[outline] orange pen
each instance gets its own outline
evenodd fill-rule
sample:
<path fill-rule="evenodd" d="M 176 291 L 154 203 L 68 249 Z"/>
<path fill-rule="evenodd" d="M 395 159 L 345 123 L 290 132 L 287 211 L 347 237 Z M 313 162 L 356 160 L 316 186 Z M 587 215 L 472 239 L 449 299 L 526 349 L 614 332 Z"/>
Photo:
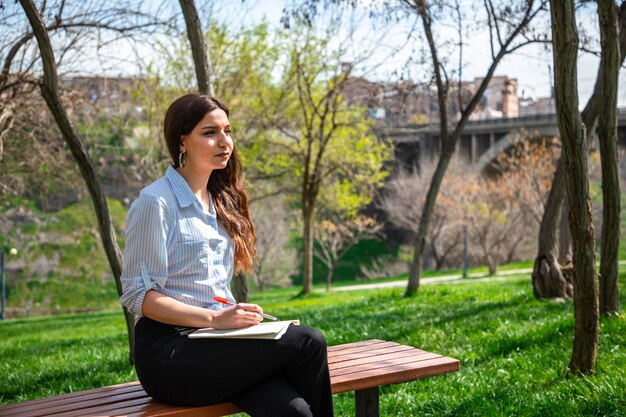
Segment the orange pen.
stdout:
<path fill-rule="evenodd" d="M 217 297 L 213 297 L 213 300 L 225 305 L 234 305 L 236 304 L 224 298 L 215 296 Z M 271 320 L 278 321 L 279 319 L 273 316 L 264 313 L 260 313 L 263 317 Z"/>

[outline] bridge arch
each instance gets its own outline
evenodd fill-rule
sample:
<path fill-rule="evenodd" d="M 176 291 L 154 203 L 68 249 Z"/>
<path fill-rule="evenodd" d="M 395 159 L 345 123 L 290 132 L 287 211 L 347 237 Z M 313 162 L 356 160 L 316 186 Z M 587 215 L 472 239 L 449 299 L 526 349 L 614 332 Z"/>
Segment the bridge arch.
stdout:
<path fill-rule="evenodd" d="M 532 134 L 526 131 L 513 131 L 502 137 L 483 153 L 472 167 L 473 172 L 481 172 L 488 168 L 489 166 L 496 158 L 500 153 L 516 145 L 520 142 L 530 140 L 545 140 L 554 137 L 553 135 L 548 135 L 538 132 Z"/>
<path fill-rule="evenodd" d="M 545 114 L 513 118 L 490 119 L 469 121 L 465 127 L 456 152 L 460 160 L 469 162 L 473 170 L 485 170 L 499 152 L 508 148 L 524 138 L 541 137 L 545 138 L 558 137 L 559 133 L 555 114 Z M 400 162 L 409 165 L 417 165 L 424 159 L 431 159 L 437 156 L 440 149 L 439 126 L 436 122 L 422 125 L 391 126 L 381 129 L 382 137 L 392 141 L 397 146 L 396 153 L 396 159 Z M 626 108 L 619 108 L 618 113 L 618 142 L 620 149 L 626 149 Z"/>

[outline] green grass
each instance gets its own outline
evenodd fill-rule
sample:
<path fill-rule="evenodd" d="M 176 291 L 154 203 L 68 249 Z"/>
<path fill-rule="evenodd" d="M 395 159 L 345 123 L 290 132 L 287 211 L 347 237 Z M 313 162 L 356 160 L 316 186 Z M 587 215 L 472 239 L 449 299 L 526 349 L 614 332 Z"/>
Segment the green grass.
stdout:
<path fill-rule="evenodd" d="M 461 359 L 461 372 L 381 388 L 381 416 L 624 416 L 626 408 L 626 320 L 619 318 L 602 320 L 597 372 L 594 376 L 582 378 L 568 375 L 567 368 L 572 346 L 573 322 L 572 302 L 559 303 L 534 299 L 528 275 L 518 275 L 504 281 L 423 286 L 415 297 L 402 297 L 403 289 L 318 293 L 311 296 L 298 296 L 298 288 L 273 290 L 262 294 L 252 294 L 252 301 L 261 304 L 267 312 L 282 318 L 298 318 L 304 323 L 321 329 L 330 345 L 372 338 L 391 340 Z M 121 311 L 116 310 L 101 313 L 12 320 L 0 324 L 0 403 L 8 403 L 133 380 L 136 376 L 127 361 L 127 343 Z M 336 416 L 353 416 L 353 394 L 347 393 L 334 396 Z M 621 276 L 622 305 L 626 304 L 626 279 Z"/>

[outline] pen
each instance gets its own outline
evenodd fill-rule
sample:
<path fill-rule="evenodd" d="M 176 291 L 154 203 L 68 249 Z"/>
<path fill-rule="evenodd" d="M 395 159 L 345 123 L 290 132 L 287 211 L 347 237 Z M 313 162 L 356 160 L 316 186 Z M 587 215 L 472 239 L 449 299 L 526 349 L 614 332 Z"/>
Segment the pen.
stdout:
<path fill-rule="evenodd" d="M 215 296 L 217 297 L 213 297 L 213 300 L 226 305 L 234 305 L 236 304 L 224 298 Z M 271 320 L 278 321 L 279 319 L 275 317 L 268 314 L 262 313 L 260 313 L 263 317 Z"/>

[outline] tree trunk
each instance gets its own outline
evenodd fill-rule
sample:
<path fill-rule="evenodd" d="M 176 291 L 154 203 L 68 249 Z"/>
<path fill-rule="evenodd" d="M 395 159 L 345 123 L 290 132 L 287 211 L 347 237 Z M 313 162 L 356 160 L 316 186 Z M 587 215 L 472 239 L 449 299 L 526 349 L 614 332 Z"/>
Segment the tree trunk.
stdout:
<path fill-rule="evenodd" d="M 489 254 L 487 258 L 488 264 L 488 274 L 490 277 L 493 276 L 497 273 L 498 263 L 497 255 L 493 255 Z"/>
<path fill-rule="evenodd" d="M 445 261 L 446 257 L 445 251 L 441 254 L 438 253 L 437 248 L 435 242 L 437 239 L 437 237 L 431 237 L 429 238 L 430 244 L 430 249 L 432 253 L 432 258 L 434 259 L 435 265 L 435 270 L 439 271 L 442 269 L 444 261 Z"/>
<path fill-rule="evenodd" d="M 248 302 L 248 289 L 247 285 L 246 276 L 241 272 L 237 272 L 232 279 L 231 288 L 234 297 L 237 302 L 244 302 L 244 303 Z"/>
<path fill-rule="evenodd" d="M 503 41 L 500 49 L 493 59 L 475 94 L 461 114 L 452 134 L 448 135 L 447 110 L 447 83 L 444 83 L 441 69 L 442 65 L 438 58 L 436 43 L 431 28 L 430 7 L 425 0 L 415 1 L 413 7 L 421 18 L 431 54 L 432 61 L 437 87 L 440 122 L 441 154 L 430 184 L 420 219 L 414 245 L 413 257 L 409 269 L 409 278 L 405 294 L 409 295 L 418 291 L 427 233 L 434 206 L 439 192 L 440 186 L 463 130 L 471 114 L 479 103 L 497 67 L 502 59 L 508 52 L 509 47 L 517 36 L 527 25 L 531 20 L 533 2 L 529 1 L 522 21 L 508 35 Z"/>
<path fill-rule="evenodd" d="M 407 295 L 416 292 L 419 287 L 419 283 L 423 261 L 423 256 L 429 224 L 433 213 L 439 191 L 445 174 L 454 152 L 454 148 L 456 141 L 454 140 L 453 145 L 443 148 L 431 180 L 420 218 L 417 235 L 415 241 L 413 255 L 409 270 L 409 279 L 406 291 Z"/>
<path fill-rule="evenodd" d="M 94 166 L 82 140 L 74 128 L 59 96 L 57 70 L 51 43 L 40 15 L 32 0 L 20 0 L 21 5 L 25 12 L 37 40 L 43 64 L 43 81 L 40 86 L 42 94 L 71 152 L 79 167 L 90 194 L 96 213 L 102 243 L 115 280 L 118 295 L 122 295 L 122 287 L 120 279 L 122 268 L 122 255 L 116 240 L 115 233 L 105 197 L 97 177 Z M 129 360 L 133 363 L 134 337 L 134 319 L 131 313 L 124 309 L 129 341 Z"/>
<path fill-rule="evenodd" d="M 578 35 L 576 25 L 574 0 L 550 0 L 550 8 L 552 24 L 554 75 L 556 98 L 557 119 L 563 148 L 563 160 L 565 172 L 570 224 L 573 242 L 574 282 L 574 307 L 575 325 L 572 355 L 569 365 L 570 372 L 588 374 L 594 371 L 597 358 L 599 323 L 598 297 L 596 279 L 594 243 L 594 229 L 591 216 L 587 155 L 587 140 L 578 107 L 577 62 Z"/>
<path fill-rule="evenodd" d="M 591 140 L 600 111 L 604 105 L 602 101 L 601 94 L 603 81 L 602 72 L 602 68 L 599 67 L 593 93 L 582 112 L 582 120 L 587 129 L 588 142 Z M 571 252 L 572 238 L 569 232 L 569 223 L 568 216 L 562 213 L 559 259 L 560 264 L 567 267 L 568 275 L 563 277 L 561 273 L 554 276 L 559 280 L 572 281 L 568 277 L 573 276 L 573 269 L 568 266 L 571 261 L 572 256 Z M 620 65 L 623 63 L 626 56 L 626 2 L 623 1 L 620 7 L 619 13 L 620 33 L 619 31 L 620 54 Z M 543 216 L 549 216 L 555 209 L 552 205 L 561 205 L 565 193 L 562 191 L 562 197 L 553 199 L 548 198 Z M 548 222 L 544 223 L 542 219 L 539 235 L 539 244 L 543 241 L 542 237 L 546 236 L 550 233 L 557 233 L 545 230 L 546 227 L 556 228 L 556 223 Z M 540 249 L 538 254 L 537 259 L 543 259 L 549 255 Z M 559 186 L 564 187 L 564 181 L 557 181 L 555 177 L 552 187 Z M 536 261 L 535 269 L 540 268 Z M 563 206 L 566 207 L 567 203 L 563 201 Z"/>
<path fill-rule="evenodd" d="M 600 312 L 604 314 L 613 314 L 619 312 L 619 292 L 618 288 L 619 278 L 618 268 L 619 248 L 620 192 L 618 166 L 617 133 L 617 97 L 619 62 L 620 55 L 618 33 L 618 11 L 614 0 L 598 0 L 598 13 L 600 25 L 601 43 L 601 61 L 600 65 L 603 82 L 601 95 L 604 108 L 599 117 L 599 138 L 602 174 L 603 216 L 601 242 L 600 289 Z"/>
<path fill-rule="evenodd" d="M 328 269 L 326 279 L 326 291 L 330 291 L 331 285 L 332 280 L 334 272 L 334 268 L 332 265 L 328 267 Z"/>
<path fill-rule="evenodd" d="M 557 261 L 556 226 L 558 222 L 561 203 L 563 201 L 565 178 L 562 158 L 558 164 L 555 172 L 551 189 L 546 204 L 545 210 L 541 222 L 538 241 L 538 253 L 536 257 L 532 274 L 532 279 L 533 291 L 536 298 L 571 298 L 573 292 L 572 283 L 567 281 L 562 274 L 560 266 Z"/>
<path fill-rule="evenodd" d="M 559 264 L 564 266 L 572 263 L 572 240 L 569 222 L 569 211 L 567 201 L 566 199 L 562 198 L 561 216 L 559 230 Z"/>
<path fill-rule="evenodd" d="M 190 43 L 199 90 L 203 94 L 214 95 L 213 87 L 211 81 L 211 66 L 207 52 L 207 48 L 201 26 L 194 0 L 179 0 L 186 24 L 187 34 Z"/>
<path fill-rule="evenodd" d="M 312 294 L 312 286 L 313 278 L 312 269 L 313 255 L 312 257 L 313 249 L 313 235 L 314 231 L 313 218 L 314 211 L 312 203 L 310 203 L 303 206 L 303 278 L 303 287 L 302 294 Z"/>

